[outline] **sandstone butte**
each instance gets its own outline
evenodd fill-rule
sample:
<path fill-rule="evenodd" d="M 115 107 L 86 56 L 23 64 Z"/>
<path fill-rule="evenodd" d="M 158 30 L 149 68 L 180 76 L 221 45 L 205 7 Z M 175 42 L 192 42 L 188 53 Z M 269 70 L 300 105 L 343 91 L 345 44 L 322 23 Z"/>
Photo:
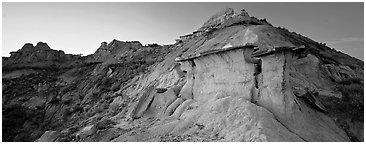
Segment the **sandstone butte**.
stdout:
<path fill-rule="evenodd" d="M 284 28 L 275 27 L 265 20 L 252 17 L 244 10 L 237 12 L 229 8 L 215 14 L 196 31 L 178 38 L 176 44 L 160 46 L 156 44 L 142 45 L 139 41 L 126 42 L 115 40 L 109 43 L 103 42 L 94 54 L 85 56 L 66 54 L 61 51 L 52 50 L 46 43 L 39 42 L 35 47 L 31 44 L 25 44 L 22 49 L 11 53 L 10 57 L 3 57 L 3 141 L 123 141 L 127 142 L 140 141 L 218 141 L 222 142 L 239 141 L 245 142 L 270 141 L 289 141 L 332 142 L 363 141 L 363 61 L 354 58 Z"/>

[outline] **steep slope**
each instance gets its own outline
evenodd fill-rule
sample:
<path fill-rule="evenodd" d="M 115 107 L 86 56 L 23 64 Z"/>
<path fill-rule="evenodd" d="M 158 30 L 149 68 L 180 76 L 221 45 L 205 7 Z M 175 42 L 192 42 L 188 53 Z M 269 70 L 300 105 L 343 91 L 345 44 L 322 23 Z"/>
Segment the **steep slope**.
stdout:
<path fill-rule="evenodd" d="M 237 14 L 230 8 L 217 13 L 195 32 L 180 37 L 174 45 L 160 46 L 155 44 L 144 46 L 137 41 L 129 42 L 114 40 L 108 44 L 104 41 L 94 54 L 80 58 L 81 62 L 73 67 L 62 67 L 58 69 L 49 69 L 42 67 L 39 76 L 32 74 L 15 77 L 3 77 L 3 122 L 19 126 L 14 129 L 2 127 L 7 141 L 32 141 L 39 137 L 38 141 L 363 141 L 363 62 L 283 28 L 276 28 L 266 21 L 251 17 L 244 9 Z M 25 68 L 19 68 L 15 70 L 9 69 L 10 74 Z M 33 117 L 38 113 L 43 113 L 43 117 Z M 3 58 L 3 63 L 7 61 L 12 58 Z M 17 89 L 29 89 L 26 91 L 17 91 Z M 15 113 L 26 113 L 21 116 Z M 36 102 L 43 101 L 42 105 Z M 22 60 L 23 56 L 16 59 Z"/>
<path fill-rule="evenodd" d="M 163 121 L 146 132 L 136 135 L 131 133 L 120 136 L 116 141 L 159 141 L 159 137 L 172 134 L 179 138 L 190 137 L 196 133 L 194 125 L 201 125 L 205 127 L 202 129 L 203 137 L 210 138 L 212 135 L 222 137 L 221 141 L 349 141 L 350 136 L 354 140 L 362 140 L 363 136 L 354 139 L 353 133 L 346 130 L 347 134 L 336 124 L 332 118 L 346 120 L 342 117 L 328 117 L 334 115 L 335 111 L 327 113 L 327 109 L 333 109 L 338 103 L 328 104 L 326 109 L 322 103 L 328 102 L 319 100 L 324 98 L 338 101 L 342 97 L 336 87 L 339 82 L 334 80 L 334 75 L 327 73 L 326 67 L 347 67 L 340 81 L 346 81 L 350 79 L 359 79 L 363 82 L 363 62 L 330 49 L 325 46 L 299 36 L 292 38 L 290 33 L 285 30 L 275 28 L 267 24 L 254 25 L 240 23 L 226 27 L 216 23 L 216 19 L 212 18 L 215 22 L 213 27 L 205 33 L 187 38 L 179 42 L 176 46 L 180 52 L 173 56 L 164 61 L 162 65 L 170 67 L 177 67 L 171 62 L 173 57 L 180 56 L 177 61 L 188 60 L 180 64 L 180 68 L 175 68 L 176 72 L 162 72 L 160 68 L 154 73 L 142 80 L 142 84 L 152 82 L 152 86 L 147 84 L 131 91 L 137 91 L 142 89 L 143 94 L 138 96 L 140 100 L 131 116 L 132 118 L 157 117 L 161 119 L 171 118 L 167 121 Z M 260 65 L 249 60 L 245 62 L 251 50 L 231 50 L 227 52 L 220 49 L 244 46 L 248 44 L 253 44 L 258 46 L 255 50 L 256 55 L 261 61 Z M 356 97 L 363 97 L 362 92 L 355 95 L 357 105 L 363 105 L 363 100 Z M 328 56 L 333 54 L 339 57 L 347 57 L 348 63 Z M 158 90 L 166 89 L 163 94 L 159 94 Z M 352 117 L 352 121 L 363 122 Z M 278 129 L 281 133 L 272 133 Z M 231 12 L 223 12 L 225 16 Z M 258 112 L 257 108 L 265 110 Z M 297 50 L 305 46 L 304 50 Z M 249 119 L 263 119 L 253 121 Z M 156 86 L 157 90 L 151 88 Z M 262 117 L 257 115 L 268 115 Z"/>
<path fill-rule="evenodd" d="M 125 50 L 129 43 L 113 40 L 112 43 L 120 43 L 120 46 L 111 46 L 108 48 L 126 52 L 129 55 L 120 57 L 113 57 L 108 59 L 108 63 L 101 60 L 95 60 L 99 57 L 92 55 L 83 57 L 71 55 L 69 56 L 78 58 L 67 62 L 64 56 L 56 57 L 50 62 L 47 57 L 40 57 L 44 55 L 52 55 L 55 50 L 48 48 L 48 53 L 42 51 L 38 53 L 38 49 L 33 47 L 28 51 L 29 55 L 24 55 L 17 57 L 18 53 L 12 53 L 11 57 L 4 61 L 3 74 L 3 93 L 2 97 L 3 101 L 3 137 L 4 141 L 33 141 L 41 136 L 45 130 L 55 130 L 59 131 L 69 127 L 72 134 L 80 127 L 84 125 L 78 122 L 87 121 L 88 123 L 88 118 L 95 115 L 98 120 L 105 114 L 109 112 L 108 108 L 114 97 L 113 93 L 123 87 L 126 82 L 135 76 L 148 71 L 149 66 L 162 59 L 162 57 L 170 50 L 165 47 L 154 44 L 147 46 L 142 46 L 136 47 L 137 51 L 129 49 Z M 30 62 L 26 61 L 33 56 L 39 57 L 39 61 Z M 31 44 L 27 44 L 17 52 L 24 52 L 26 47 Z M 12 65 L 5 65 L 16 60 L 20 62 Z M 71 141 L 73 137 L 65 137 L 63 140 Z M 52 67 L 57 63 L 62 67 Z M 72 66 L 78 60 L 82 62 Z M 58 134 L 50 132 L 46 134 Z"/>

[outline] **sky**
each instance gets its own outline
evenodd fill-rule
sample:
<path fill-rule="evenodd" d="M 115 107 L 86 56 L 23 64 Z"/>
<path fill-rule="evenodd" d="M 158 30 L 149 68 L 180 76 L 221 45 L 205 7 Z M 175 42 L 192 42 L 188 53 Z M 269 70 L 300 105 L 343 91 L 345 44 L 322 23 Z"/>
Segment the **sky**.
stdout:
<path fill-rule="evenodd" d="M 81 54 L 85 55 L 94 53 L 102 41 L 110 42 L 114 39 L 125 41 L 139 41 L 143 44 L 153 43 L 157 43 L 161 45 L 168 44 L 173 44 L 178 37 L 184 35 L 191 33 L 201 27 L 205 21 L 209 19 L 212 15 L 221 10 L 230 7 L 237 11 L 244 9 L 252 16 L 259 18 L 266 18 L 268 22 L 276 26 L 284 27 L 291 31 L 294 31 L 310 38 L 318 42 L 324 42 L 329 46 L 357 58 L 363 60 L 364 50 L 364 3 L 308 3 L 273 3 L 263 2 L 259 3 L 251 2 L 228 3 L 224 2 L 208 3 L 187 3 L 183 2 L 167 3 L 137 3 L 115 2 L 104 3 L 100 2 L 88 3 L 68 3 L 64 2 L 52 3 L 14 3 L 6 2 L 2 4 L 2 56 L 9 56 L 9 52 L 18 50 L 26 43 L 33 43 L 34 45 L 40 41 L 45 42 L 53 49 L 66 51 L 64 53 Z"/>

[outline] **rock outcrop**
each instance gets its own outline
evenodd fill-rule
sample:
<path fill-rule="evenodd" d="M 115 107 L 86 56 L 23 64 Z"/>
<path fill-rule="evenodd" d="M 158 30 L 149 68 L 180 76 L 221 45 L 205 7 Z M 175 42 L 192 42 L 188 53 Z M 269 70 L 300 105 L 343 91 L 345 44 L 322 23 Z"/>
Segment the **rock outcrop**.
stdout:
<path fill-rule="evenodd" d="M 131 55 L 132 52 L 141 51 L 141 48 L 143 48 L 143 46 L 140 42 L 136 41 L 127 42 L 119 41 L 115 39 L 108 44 L 106 42 L 102 42 L 101 45 L 93 55 L 93 60 L 96 61 L 103 62 L 107 62 L 112 63 L 112 61 L 114 61 L 118 60 L 122 57 L 126 57 Z"/>
<path fill-rule="evenodd" d="M 60 132 L 54 131 L 47 131 L 37 140 L 35 141 L 38 142 L 55 142 L 60 135 Z"/>
<path fill-rule="evenodd" d="M 3 65 L 4 71 L 3 75 L 8 74 L 6 77 L 18 77 L 19 74 L 14 74 L 10 75 L 6 72 L 10 71 L 14 72 L 13 70 L 20 70 L 15 72 L 23 74 L 29 74 L 19 69 L 23 69 L 34 70 L 47 68 L 52 69 L 61 69 L 70 68 L 82 64 L 81 57 L 80 55 L 65 54 L 62 50 L 54 50 L 50 48 L 47 44 L 48 43 L 38 42 L 36 46 L 30 43 L 26 43 L 22 48 L 17 51 L 10 53 L 10 57 L 3 61 Z"/>
<path fill-rule="evenodd" d="M 230 8 L 226 8 L 228 9 L 225 9 L 215 14 L 209 19 L 204 23 L 201 29 L 203 30 L 208 28 L 212 28 L 221 24 L 225 21 L 233 17 L 234 15 L 234 9 Z M 248 17 L 249 17 L 249 15 L 245 15 Z"/>
<path fill-rule="evenodd" d="M 333 80 L 337 82 L 347 80 L 345 79 L 356 78 L 360 78 L 363 76 L 357 76 L 356 74 L 350 67 L 346 66 L 341 66 L 343 65 L 338 66 L 331 64 L 325 64 L 327 65 L 323 65 L 323 67 L 327 73 Z"/>
<path fill-rule="evenodd" d="M 328 117 L 323 113 L 325 108 L 317 98 L 313 96 L 307 97 L 302 95 L 296 98 L 288 79 L 291 65 L 290 61 L 297 59 L 295 53 L 290 51 L 280 51 L 268 56 L 260 57 L 261 61 L 261 71 L 255 75 L 256 68 L 254 63 L 246 61 L 245 54 L 245 49 L 251 49 L 244 47 L 241 49 L 234 49 L 227 51 L 216 51 L 206 55 L 201 55 L 177 60 L 182 62 L 180 69 L 186 72 L 186 82 L 178 95 L 172 93 L 164 96 L 176 100 L 165 101 L 161 101 L 161 96 L 152 91 L 147 98 L 140 99 L 140 105 L 135 106 L 139 110 L 137 118 L 143 116 L 143 110 L 145 110 L 145 116 L 162 117 L 154 114 L 165 113 L 165 116 L 177 117 L 179 121 L 173 121 L 175 127 L 167 123 L 152 129 L 155 131 L 158 129 L 171 129 L 157 134 L 161 135 L 169 133 L 184 133 L 189 134 L 190 129 L 189 124 L 195 123 L 199 123 L 205 126 L 205 129 L 217 132 L 218 135 L 223 135 L 223 141 L 348 141 L 346 134 Z M 246 103 L 250 103 L 243 111 L 250 109 L 249 107 L 257 107 L 266 108 L 265 115 L 271 114 L 255 124 L 244 120 L 254 118 L 254 115 L 264 115 L 255 111 L 248 111 L 245 113 L 252 113 L 243 117 L 236 116 L 236 112 L 229 112 L 230 108 L 237 106 L 232 102 L 225 102 L 221 105 L 221 101 L 240 101 L 240 104 Z M 257 128 L 252 127 L 246 131 L 240 132 L 235 129 L 227 129 L 228 125 L 222 125 L 221 122 L 226 114 L 234 115 L 231 120 L 241 124 L 234 127 L 236 128 L 247 125 L 259 125 L 263 126 L 274 125 L 278 127 L 264 127 L 257 133 L 253 134 L 249 132 Z M 153 107 L 156 103 L 165 103 L 169 105 L 159 109 L 147 107 L 151 102 Z M 120 140 L 124 141 L 137 140 L 137 138 L 121 136 Z M 152 137 L 156 137 L 156 134 L 150 132 L 142 134 Z M 270 133 L 276 130 L 282 131 L 277 136 Z M 309 107 L 309 103 L 321 109 L 319 110 L 313 107 Z M 148 137 L 140 141 L 149 141 Z M 235 134 L 229 136 L 227 133 Z M 306 127 L 306 130 L 300 127 Z"/>
<path fill-rule="evenodd" d="M 268 25 L 273 26 L 264 19 L 262 20 L 258 20 L 258 19 L 254 17 L 250 17 L 248 13 L 247 13 L 245 9 L 242 9 L 240 13 L 235 13 L 233 9 L 231 8 L 227 8 L 217 13 L 204 23 L 202 27 L 201 27 L 196 31 L 195 31 L 191 34 L 183 35 L 185 36 L 181 36 L 175 41 L 179 43 L 196 37 L 204 35 L 208 35 L 214 31 L 218 29 L 221 29 L 235 25 L 241 24 L 244 25 Z"/>
<path fill-rule="evenodd" d="M 202 141 L 244 141 L 359 141 L 363 141 L 363 62 L 322 45 L 298 34 L 289 32 L 282 28 L 276 28 L 267 22 L 250 16 L 244 9 L 237 14 L 229 8 L 212 16 L 201 28 L 189 35 L 181 37 L 177 44 L 162 46 L 155 44 L 143 45 L 137 41 L 127 42 L 114 40 L 109 43 L 103 42 L 94 54 L 84 57 L 70 56 L 70 62 L 76 57 L 81 63 L 62 69 L 47 69 L 48 58 L 54 62 L 48 54 L 56 54 L 61 59 L 69 56 L 51 49 L 44 43 L 40 43 L 35 46 L 28 44 L 8 58 L 3 58 L 3 65 L 13 62 L 18 66 L 30 65 L 39 67 L 34 72 L 28 71 L 28 75 L 20 74 L 30 68 L 8 69 L 9 73 L 3 76 L 3 140 L 8 141 L 102 141 Z M 36 61 L 30 61 L 33 57 L 46 56 Z M 60 65 L 71 64 L 62 61 Z"/>
<path fill-rule="evenodd" d="M 158 79 L 168 79 L 177 86 L 181 82 L 185 83 L 178 94 L 171 92 L 163 96 L 172 99 L 168 101 L 161 101 L 161 94 L 157 94 L 153 90 L 143 98 L 139 99 L 139 104 L 134 106 L 139 112 L 138 116 L 130 115 L 134 118 L 151 117 L 169 117 L 178 119 L 162 123 L 149 131 L 131 137 L 124 135 L 114 141 L 155 141 L 155 138 L 163 135 L 183 133 L 183 135 L 192 135 L 192 124 L 197 123 L 204 126 L 206 130 L 217 130 L 223 141 L 262 141 L 350 141 L 349 136 L 333 119 L 328 116 L 327 109 L 324 105 L 320 95 L 337 98 L 337 92 L 332 86 L 332 81 L 329 77 L 325 77 L 326 72 L 321 68 L 322 62 L 313 53 L 313 47 L 306 47 L 304 43 L 295 43 L 279 30 L 269 25 L 243 25 L 236 25 L 217 30 L 209 36 L 199 36 L 188 39 L 181 45 L 182 53 L 176 60 L 183 63 L 179 64 L 185 80 L 173 80 L 172 72 L 162 74 Z M 283 133 L 279 135 L 273 135 L 269 134 L 273 127 L 264 128 L 260 133 L 269 133 L 261 135 L 240 136 L 231 139 L 226 133 L 238 134 L 234 130 L 222 129 L 219 123 L 209 121 L 223 121 L 225 116 L 219 114 L 221 110 L 227 112 L 223 107 L 217 108 L 217 101 L 225 99 L 245 102 L 266 109 L 271 115 L 267 119 L 274 119 L 278 129 L 282 129 Z M 254 43 L 258 48 L 246 52 L 241 49 L 232 49 Z M 251 125 L 240 117 L 237 121 L 243 125 Z M 154 81 L 152 76 L 146 76 L 143 82 Z M 298 87 L 303 93 L 293 90 Z M 167 86 L 167 91 L 175 86 Z M 236 105 L 226 103 L 227 107 Z M 161 105 L 158 110 L 154 105 Z M 260 125 L 267 125 L 263 121 Z M 153 85 L 162 85 L 159 82 Z M 215 110 L 212 115 L 210 110 Z M 142 139 L 141 135 L 147 136 Z M 300 69 L 310 69 L 300 71 Z M 177 71 L 174 73 L 182 73 Z M 159 131 L 159 133 L 152 132 Z"/>

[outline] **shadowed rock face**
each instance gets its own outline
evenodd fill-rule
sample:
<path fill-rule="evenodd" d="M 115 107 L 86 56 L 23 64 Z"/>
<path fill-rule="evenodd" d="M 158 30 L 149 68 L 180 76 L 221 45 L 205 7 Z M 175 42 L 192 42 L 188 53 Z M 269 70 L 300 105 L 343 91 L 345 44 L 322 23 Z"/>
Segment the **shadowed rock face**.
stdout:
<path fill-rule="evenodd" d="M 33 46 L 33 44 L 28 43 L 23 46 L 22 48 L 15 52 L 11 52 L 11 56 L 4 61 L 3 62 L 3 67 L 6 69 L 15 69 L 30 68 L 34 69 L 41 68 L 56 68 L 54 69 L 63 68 L 68 68 L 76 65 L 81 64 L 80 57 L 81 56 L 76 55 L 66 54 L 62 51 L 61 50 L 59 51 L 51 49 L 47 44 L 48 43 L 38 42 L 36 46 Z"/>
<path fill-rule="evenodd" d="M 82 132 L 83 128 L 86 127 L 85 122 L 91 125 L 100 120 L 101 114 L 105 113 L 116 114 L 127 109 L 122 107 L 128 106 L 130 99 L 122 96 L 121 88 L 128 86 L 126 82 L 143 73 L 147 73 L 149 66 L 153 65 L 157 61 L 161 61 L 166 54 L 170 49 L 162 46 L 156 45 L 136 47 L 137 51 L 128 50 L 129 54 L 134 53 L 125 57 L 111 58 L 112 64 L 107 61 L 103 62 L 87 61 L 90 59 L 94 59 L 94 55 L 84 57 L 59 53 L 55 50 L 44 49 L 40 50 L 34 47 L 30 44 L 26 44 L 22 49 L 13 54 L 8 58 L 3 58 L 3 71 L 3 96 L 3 137 L 4 141 L 33 141 L 39 139 L 45 131 L 52 130 L 58 132 L 62 131 L 61 134 L 54 135 L 46 132 L 40 141 L 72 141 L 78 140 L 83 141 L 92 136 L 99 135 L 93 140 L 109 140 L 113 137 L 114 133 L 100 133 L 100 131 L 109 128 L 113 122 L 101 126 L 98 124 L 90 131 Z M 138 46 L 139 42 L 121 42 L 115 48 L 129 46 L 130 43 Z M 48 57 L 40 57 L 54 54 L 59 54 L 53 60 L 49 61 Z M 68 66 L 58 68 L 52 67 L 53 63 Z M 79 59 L 81 63 L 72 67 L 69 66 Z M 29 62 L 28 58 L 39 57 L 39 59 Z M 4 66 L 10 62 L 16 62 L 15 64 Z M 78 139 L 76 139 L 76 132 L 80 132 Z M 45 48 L 45 44 L 39 43 L 38 45 Z M 73 59 L 74 57 L 79 58 L 74 61 L 68 61 Z M 120 97 L 120 99 L 114 101 L 114 97 Z M 67 59 L 69 55 L 72 59 Z M 109 121 L 110 115 L 106 119 Z M 119 133 L 124 131 L 114 131 Z M 90 119 L 93 115 L 97 116 Z M 56 61 L 58 60 L 67 60 L 65 61 Z"/>
<path fill-rule="evenodd" d="M 28 43 L 24 44 L 24 46 L 20 49 L 23 51 L 32 51 L 34 48 L 33 44 L 29 43 Z"/>
<path fill-rule="evenodd" d="M 46 44 L 48 43 L 38 42 L 36 46 L 35 45 L 35 49 L 40 50 L 51 50 L 51 48 Z"/>
<path fill-rule="evenodd" d="M 128 42 L 114 40 L 109 43 L 103 42 L 96 52 L 92 55 L 81 58 L 83 65 L 53 73 L 44 73 L 37 71 L 40 75 L 29 75 L 11 79 L 8 75 L 3 84 L 3 123 L 16 123 L 24 133 L 17 134 L 6 126 L 6 140 L 24 140 L 25 138 L 42 141 L 221 141 L 363 141 L 363 62 L 333 50 L 295 33 L 291 33 L 283 29 L 275 28 L 268 23 L 251 17 L 244 11 L 236 13 L 231 9 L 227 9 L 213 16 L 203 26 L 207 30 L 173 45 L 163 46 L 153 45 L 143 46 L 138 41 Z M 43 42 L 34 46 L 28 43 L 18 52 L 38 49 L 52 53 Z M 20 115 L 14 115 L 14 111 L 26 113 L 16 121 L 10 120 Z M 13 60 L 17 53 L 8 58 L 2 58 L 7 61 Z M 23 56 L 17 59 L 23 62 L 29 57 Z M 15 90 L 10 87 L 29 90 L 24 92 Z M 50 124 L 38 129 L 37 125 L 46 124 Z M 29 117 L 35 117 L 31 121 Z M 42 119 L 37 118 L 43 115 Z"/>

